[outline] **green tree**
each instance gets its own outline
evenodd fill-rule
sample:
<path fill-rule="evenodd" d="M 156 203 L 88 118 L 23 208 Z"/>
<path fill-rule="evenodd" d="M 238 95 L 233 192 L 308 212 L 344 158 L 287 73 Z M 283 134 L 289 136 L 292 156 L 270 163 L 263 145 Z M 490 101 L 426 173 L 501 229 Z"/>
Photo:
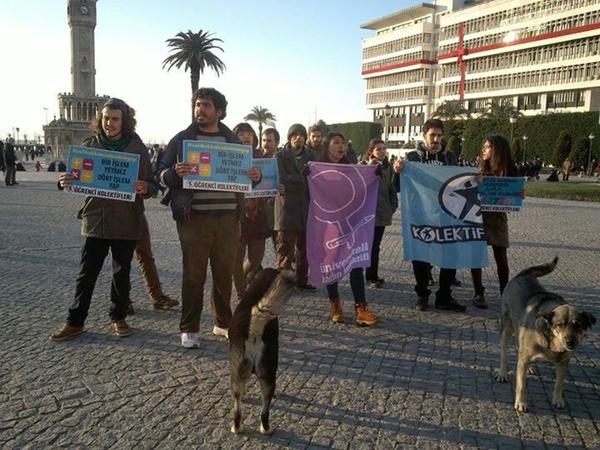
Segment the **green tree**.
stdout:
<path fill-rule="evenodd" d="M 493 99 L 489 101 L 486 105 L 486 109 L 481 117 L 486 118 L 494 119 L 502 121 L 508 121 L 510 117 L 517 117 L 522 115 L 516 107 L 512 104 L 512 100 L 508 98 L 502 98 L 500 99 Z"/>
<path fill-rule="evenodd" d="M 274 114 L 270 112 L 267 108 L 263 108 L 262 106 L 254 106 L 249 114 L 244 117 L 244 120 L 249 121 L 257 122 L 259 131 L 258 135 L 260 140 L 262 135 L 263 125 L 271 126 L 275 126 L 276 118 Z"/>
<path fill-rule="evenodd" d="M 583 170 L 583 168 L 587 166 L 587 157 L 589 149 L 590 141 L 587 137 L 583 137 L 576 140 L 574 145 L 571 151 L 568 156 L 574 166 L 575 170 Z"/>
<path fill-rule="evenodd" d="M 192 95 L 198 89 L 200 76 L 206 68 L 212 69 L 218 76 L 223 73 L 226 67 L 222 60 L 212 52 L 215 50 L 223 51 L 222 47 L 214 44 L 224 41 L 218 38 L 214 38 L 208 31 L 199 30 L 198 34 L 189 30 L 186 32 L 179 32 L 175 37 L 166 40 L 167 45 L 172 53 L 163 62 L 162 68 L 166 67 L 168 72 L 172 67 L 181 68 L 183 65 L 185 71 L 190 71 Z"/>
<path fill-rule="evenodd" d="M 431 117 L 436 118 L 443 120 L 450 120 L 459 119 L 465 116 L 470 117 L 470 113 L 464 106 L 462 102 L 455 100 L 448 100 L 439 105 Z"/>
<path fill-rule="evenodd" d="M 445 147 L 446 151 L 448 151 L 452 153 L 458 158 L 461 154 L 461 145 L 460 138 L 453 136 L 451 136 L 448 140 Z"/>
<path fill-rule="evenodd" d="M 552 163 L 555 167 L 560 168 L 565 159 L 567 158 L 571 151 L 572 147 L 572 138 L 568 131 L 565 130 L 561 131 L 555 144 L 552 156 Z"/>

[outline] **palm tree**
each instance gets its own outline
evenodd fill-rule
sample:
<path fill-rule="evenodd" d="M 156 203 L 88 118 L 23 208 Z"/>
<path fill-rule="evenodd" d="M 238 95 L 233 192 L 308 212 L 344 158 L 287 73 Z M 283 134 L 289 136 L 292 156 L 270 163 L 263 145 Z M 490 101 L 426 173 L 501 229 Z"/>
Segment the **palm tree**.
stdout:
<path fill-rule="evenodd" d="M 503 121 L 511 117 L 515 117 L 522 116 L 522 113 L 513 104 L 511 99 L 507 98 L 503 98 L 499 100 L 493 99 L 487 103 L 485 112 L 480 116 L 483 118 L 494 118 L 499 119 Z"/>
<path fill-rule="evenodd" d="M 460 101 L 450 100 L 451 101 L 446 101 L 439 105 L 431 117 L 446 120 L 452 120 L 458 118 L 462 118 L 465 114 L 468 118 L 470 116 L 470 112 L 466 109 Z"/>
<path fill-rule="evenodd" d="M 258 123 L 259 133 L 258 132 L 259 140 L 262 135 L 263 125 L 274 126 L 276 119 L 275 115 L 268 110 L 268 109 L 261 106 L 254 106 L 249 114 L 244 117 L 244 120 L 249 121 L 253 121 Z"/>
<path fill-rule="evenodd" d="M 186 32 L 180 32 L 173 38 L 167 39 L 166 42 L 172 53 L 163 62 L 163 68 L 167 67 L 167 72 L 174 66 L 179 69 L 183 64 L 185 71 L 190 70 L 192 94 L 198 89 L 200 74 L 204 72 L 205 68 L 209 68 L 216 72 L 217 76 L 224 72 L 226 67 L 222 60 L 212 52 L 216 49 L 223 51 L 223 49 L 214 43 L 223 42 L 220 38 L 215 38 L 207 31 L 199 30 L 198 34 L 189 30 Z"/>

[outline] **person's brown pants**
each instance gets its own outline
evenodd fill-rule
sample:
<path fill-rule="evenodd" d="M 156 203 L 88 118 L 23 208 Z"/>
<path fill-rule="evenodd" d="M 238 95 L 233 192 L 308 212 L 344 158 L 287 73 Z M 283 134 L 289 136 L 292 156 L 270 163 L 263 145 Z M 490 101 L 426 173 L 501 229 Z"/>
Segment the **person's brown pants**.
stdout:
<path fill-rule="evenodd" d="M 177 222 L 177 228 L 183 255 L 182 296 L 182 314 L 180 324 L 180 332 L 198 332 L 201 313 L 203 306 L 203 294 L 209 260 L 211 268 L 212 278 L 211 303 L 213 310 L 215 324 L 221 328 L 228 328 L 232 314 L 230 304 L 230 300 L 232 288 L 232 275 L 237 248 L 240 237 L 240 225 L 237 212 L 193 212 L 189 222 Z"/>
<path fill-rule="evenodd" d="M 152 251 L 149 228 L 145 215 L 142 226 L 142 234 L 135 249 L 135 256 L 139 264 L 141 271 L 145 278 L 149 294 L 152 300 L 155 300 L 163 294 L 160 281 Z"/>
<path fill-rule="evenodd" d="M 238 245 L 233 274 L 233 279 L 238 298 L 240 300 L 245 291 L 247 282 L 247 275 L 251 272 L 256 272 L 261 266 L 265 251 L 265 239 L 251 239 L 241 238 Z M 244 258 L 247 250 L 248 259 L 244 263 Z"/>
<path fill-rule="evenodd" d="M 284 269 L 288 270 L 292 268 L 292 263 L 295 259 L 296 265 L 296 273 L 299 286 L 305 286 L 308 282 L 308 266 L 306 250 L 306 230 L 296 231 L 289 231 L 277 231 L 276 242 L 276 248 L 277 264 L 278 268 Z"/>

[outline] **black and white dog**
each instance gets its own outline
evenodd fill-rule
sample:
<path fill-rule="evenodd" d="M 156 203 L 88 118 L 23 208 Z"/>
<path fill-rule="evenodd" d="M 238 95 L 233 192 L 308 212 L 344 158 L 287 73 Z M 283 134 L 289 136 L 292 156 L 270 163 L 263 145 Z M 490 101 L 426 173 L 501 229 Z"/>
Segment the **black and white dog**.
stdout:
<path fill-rule="evenodd" d="M 229 327 L 230 361 L 230 390 L 233 401 L 232 415 L 233 419 L 232 432 L 239 433 L 242 427 L 241 403 L 245 395 L 247 383 L 252 373 L 255 373 L 260 384 L 262 396 L 262 405 L 260 431 L 263 434 L 270 434 L 269 415 L 270 404 L 275 391 L 277 366 L 278 366 L 278 315 L 282 305 L 295 290 L 296 277 L 293 271 L 280 271 L 273 269 L 265 269 L 257 273 L 250 283 L 242 299 L 235 310 Z"/>

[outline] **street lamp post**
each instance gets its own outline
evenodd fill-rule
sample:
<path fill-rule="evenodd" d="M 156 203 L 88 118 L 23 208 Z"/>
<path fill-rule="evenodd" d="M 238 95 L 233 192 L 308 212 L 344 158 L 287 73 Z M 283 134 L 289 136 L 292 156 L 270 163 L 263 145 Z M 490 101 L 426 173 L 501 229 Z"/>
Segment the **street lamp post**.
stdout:
<path fill-rule="evenodd" d="M 48 124 L 48 109 L 49 108 L 45 107 L 43 109 L 45 113 L 45 123 Z"/>
<path fill-rule="evenodd" d="M 523 141 L 523 147 L 522 158 L 522 162 L 525 163 L 526 149 L 526 145 L 528 138 L 526 135 L 523 135 L 522 139 Z"/>
<path fill-rule="evenodd" d="M 591 162 L 592 148 L 593 144 L 593 140 L 595 137 L 596 136 L 592 133 L 591 132 L 589 136 L 588 136 L 590 141 L 589 148 L 588 159 L 588 163 L 587 168 L 588 176 L 591 176 L 592 172 Z"/>
<path fill-rule="evenodd" d="M 389 121 L 391 114 L 391 108 L 389 104 L 384 105 L 384 129 L 385 127 L 384 134 L 384 139 L 386 147 L 388 145 L 389 129 Z"/>
<path fill-rule="evenodd" d="M 514 137 L 514 126 L 517 122 L 517 118 L 511 116 L 509 119 L 509 121 L 511 125 L 511 140 L 510 145 L 512 146 L 513 141 Z"/>
<path fill-rule="evenodd" d="M 15 128 L 16 132 L 16 144 L 18 145 L 19 140 L 19 136 L 20 128 L 18 127 Z"/>

